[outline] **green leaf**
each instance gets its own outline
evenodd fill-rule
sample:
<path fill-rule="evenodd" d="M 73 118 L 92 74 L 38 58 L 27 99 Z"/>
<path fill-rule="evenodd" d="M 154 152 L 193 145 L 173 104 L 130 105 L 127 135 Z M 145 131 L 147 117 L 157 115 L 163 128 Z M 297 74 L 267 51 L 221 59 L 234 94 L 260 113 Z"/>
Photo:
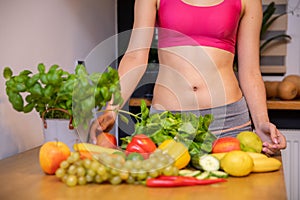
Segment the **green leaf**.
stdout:
<path fill-rule="evenodd" d="M 100 74 L 102 73 L 91 73 L 93 74 L 89 75 L 89 79 L 91 80 L 93 84 L 97 84 L 99 81 L 102 75 Z"/>
<path fill-rule="evenodd" d="M 33 73 L 29 70 L 24 70 L 20 72 L 19 76 L 26 75 L 24 76 L 28 76 L 28 75 Z"/>
<path fill-rule="evenodd" d="M 32 111 L 35 105 L 35 103 L 30 103 L 26 105 L 23 109 L 24 114 L 25 113 L 28 113 Z"/>
<path fill-rule="evenodd" d="M 153 141 L 158 145 L 159 145 L 164 141 L 170 139 L 174 138 L 173 137 L 166 134 L 161 130 L 157 130 L 157 131 L 150 135 L 149 135 L 152 140 Z"/>
<path fill-rule="evenodd" d="M 263 23 L 262 30 L 261 28 L 261 33 L 260 37 L 263 38 L 263 37 L 267 31 L 270 26 L 279 18 L 285 15 L 286 15 L 286 13 L 282 13 L 282 14 L 276 16 L 271 18 L 271 19 Z"/>
<path fill-rule="evenodd" d="M 38 64 L 38 69 L 39 73 L 43 74 L 44 72 L 45 74 L 45 65 L 43 63 L 39 63 L 41 64 Z"/>
<path fill-rule="evenodd" d="M 206 114 L 203 119 L 203 123 L 202 128 L 203 126 L 203 130 L 208 131 L 210 125 L 213 120 L 214 120 L 213 115 L 209 114 Z"/>
<path fill-rule="evenodd" d="M 10 79 L 11 78 L 13 73 L 11 69 L 9 67 L 5 67 L 3 71 L 3 75 L 5 79 Z"/>
<path fill-rule="evenodd" d="M 208 153 L 212 151 L 212 143 L 210 142 L 205 142 L 201 144 L 201 150 Z"/>
<path fill-rule="evenodd" d="M 196 134 L 196 130 L 193 126 L 191 122 L 185 122 L 179 127 L 178 132 L 182 134 L 182 133 L 186 133 L 192 136 L 195 136 Z"/>
<path fill-rule="evenodd" d="M 280 34 L 275 36 L 274 36 L 270 38 L 269 38 L 263 42 L 260 46 L 260 51 L 262 51 L 268 44 L 274 40 L 283 39 L 291 39 L 291 36 L 290 36 L 286 34 Z"/>
<path fill-rule="evenodd" d="M 18 93 L 10 93 L 9 97 L 9 101 L 10 101 L 14 109 L 20 112 L 23 111 L 23 107 L 24 103 L 22 96 Z"/>
<path fill-rule="evenodd" d="M 264 25 L 270 18 L 274 13 L 276 9 L 275 7 L 275 3 L 273 2 L 271 2 L 263 12 L 263 16 L 262 25 Z"/>
<path fill-rule="evenodd" d="M 30 78 L 28 78 L 25 84 L 27 88 L 28 89 L 34 85 L 39 79 L 40 78 L 40 74 L 36 74 L 34 75 Z"/>
<path fill-rule="evenodd" d="M 48 72 L 48 73 L 52 73 L 56 71 L 57 68 L 58 70 L 59 66 L 56 64 L 55 64 L 51 66 Z"/>
<path fill-rule="evenodd" d="M 80 64 L 78 65 L 77 65 L 75 69 L 75 73 L 78 75 L 88 75 L 88 74 L 84 65 Z"/>
<path fill-rule="evenodd" d="M 129 120 L 125 115 L 121 114 L 119 114 L 120 119 L 124 122 L 124 123 L 129 124 Z"/>

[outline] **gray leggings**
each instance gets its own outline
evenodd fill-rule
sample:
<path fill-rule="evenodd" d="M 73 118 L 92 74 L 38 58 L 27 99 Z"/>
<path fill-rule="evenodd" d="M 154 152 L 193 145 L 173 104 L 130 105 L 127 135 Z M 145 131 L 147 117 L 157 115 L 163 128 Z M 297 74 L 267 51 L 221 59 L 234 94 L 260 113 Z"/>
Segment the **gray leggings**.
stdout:
<path fill-rule="evenodd" d="M 244 131 L 252 131 L 251 121 L 248 108 L 244 96 L 239 101 L 226 105 L 214 108 L 208 109 L 199 110 L 183 111 L 170 111 L 174 113 L 179 112 L 189 112 L 193 113 L 198 116 L 203 116 L 207 114 L 213 114 L 214 120 L 210 125 L 208 129 L 218 137 L 235 137 L 239 132 Z M 157 110 L 152 107 L 150 109 L 150 113 L 159 113 L 164 111 L 162 110 Z"/>

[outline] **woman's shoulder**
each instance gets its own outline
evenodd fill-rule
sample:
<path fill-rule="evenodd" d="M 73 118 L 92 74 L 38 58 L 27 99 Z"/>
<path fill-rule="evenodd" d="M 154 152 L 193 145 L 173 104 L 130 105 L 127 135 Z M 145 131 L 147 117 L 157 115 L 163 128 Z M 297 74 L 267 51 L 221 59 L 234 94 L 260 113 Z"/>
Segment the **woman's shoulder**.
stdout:
<path fill-rule="evenodd" d="M 259 14 L 259 13 L 262 9 L 262 1 L 260 0 L 241 0 L 241 5 L 242 7 L 241 12 L 241 16 L 244 16 L 246 14 L 254 15 Z"/>
<path fill-rule="evenodd" d="M 260 8 L 262 7 L 262 1 L 260 0 L 241 0 L 241 1 L 243 8 L 247 10 L 253 8 L 251 9 L 257 8 L 255 9 Z"/>
<path fill-rule="evenodd" d="M 139 6 L 140 5 L 148 5 L 155 6 L 159 5 L 160 1 L 161 0 L 135 0 L 135 5 Z"/>

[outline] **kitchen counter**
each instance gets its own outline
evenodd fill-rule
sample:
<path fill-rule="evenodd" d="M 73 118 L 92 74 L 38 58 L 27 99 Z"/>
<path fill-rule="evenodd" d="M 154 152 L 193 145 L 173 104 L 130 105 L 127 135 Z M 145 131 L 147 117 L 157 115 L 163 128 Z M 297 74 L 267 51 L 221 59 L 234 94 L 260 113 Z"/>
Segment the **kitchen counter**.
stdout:
<path fill-rule="evenodd" d="M 32 200 L 36 199 L 40 200 L 55 199 L 84 199 L 125 200 L 138 199 L 149 200 L 167 199 L 178 200 L 201 199 L 231 199 L 229 200 L 240 199 L 247 200 L 260 199 L 269 200 L 267 199 L 280 200 L 287 199 L 287 196 L 284 181 L 283 170 L 265 173 L 252 173 L 248 176 L 243 178 L 229 177 L 227 182 L 210 185 L 191 186 L 174 188 L 151 188 L 141 185 L 133 185 L 123 184 L 119 185 L 101 184 L 90 184 L 82 186 L 68 187 L 57 178 L 55 176 L 45 175 L 39 166 L 38 157 L 39 147 L 33 149 L 2 160 L 0 160 L 0 199 L 4 200 L 11 199 L 28 199 Z"/>

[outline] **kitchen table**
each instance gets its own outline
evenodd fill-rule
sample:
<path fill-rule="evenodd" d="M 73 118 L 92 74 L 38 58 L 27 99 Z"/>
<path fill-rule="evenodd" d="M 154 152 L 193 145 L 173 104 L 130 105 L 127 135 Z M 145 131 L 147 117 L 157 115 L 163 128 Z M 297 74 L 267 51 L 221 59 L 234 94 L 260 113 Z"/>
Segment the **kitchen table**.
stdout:
<path fill-rule="evenodd" d="M 228 199 L 233 200 L 237 199 L 250 200 L 256 200 L 261 199 L 266 200 L 270 199 L 274 200 L 278 199 L 282 200 L 287 198 L 286 190 L 284 180 L 283 168 L 275 172 L 261 173 L 251 173 L 249 176 L 240 178 L 236 177 L 229 177 L 226 182 L 209 185 L 190 186 L 173 188 L 149 188 L 143 185 L 129 185 L 124 183 L 120 185 L 100 184 L 89 184 L 82 186 L 68 187 L 53 175 L 45 175 L 40 168 L 38 159 L 39 147 L 38 147 L 1 160 L 0 161 L 0 200 L 14 199 L 47 200 L 64 199 L 62 200 L 73 199 L 84 199 L 88 200 L 93 199 L 102 200 L 134 200 L 149 200 L 147 199 L 156 200 L 161 199 L 168 200 L 211 199 Z"/>

